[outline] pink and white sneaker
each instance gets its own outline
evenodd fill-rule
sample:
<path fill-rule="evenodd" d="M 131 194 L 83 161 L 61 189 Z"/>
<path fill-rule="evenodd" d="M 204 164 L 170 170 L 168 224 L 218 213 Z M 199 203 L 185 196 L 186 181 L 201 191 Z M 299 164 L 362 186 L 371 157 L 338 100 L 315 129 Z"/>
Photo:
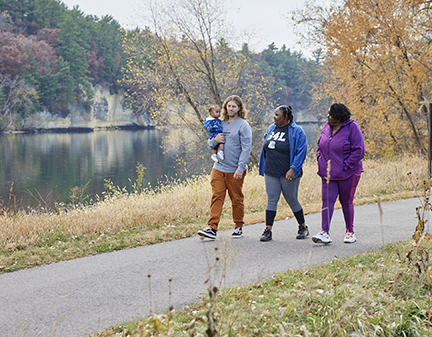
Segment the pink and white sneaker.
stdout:
<path fill-rule="evenodd" d="M 321 231 L 320 233 L 314 236 L 312 236 L 312 241 L 315 243 L 331 243 L 332 241 L 328 233 L 324 231 Z"/>
<path fill-rule="evenodd" d="M 346 235 L 344 239 L 344 243 L 353 243 L 357 240 L 356 239 L 354 232 L 346 232 Z"/>

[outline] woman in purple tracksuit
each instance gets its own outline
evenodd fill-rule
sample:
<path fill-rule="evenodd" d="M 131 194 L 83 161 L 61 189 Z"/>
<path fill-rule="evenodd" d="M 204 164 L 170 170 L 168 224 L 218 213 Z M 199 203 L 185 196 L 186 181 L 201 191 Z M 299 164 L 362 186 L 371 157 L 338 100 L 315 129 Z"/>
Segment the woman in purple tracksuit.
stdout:
<path fill-rule="evenodd" d="M 334 205 L 338 196 L 341 203 L 346 226 L 346 235 L 344 241 L 346 243 L 354 243 L 356 239 L 353 228 L 354 214 L 354 206 L 353 201 L 356 189 L 362 172 L 363 172 L 362 161 L 365 154 L 365 150 L 364 139 L 360 128 L 356 122 L 352 119 L 350 110 L 343 104 L 339 103 L 335 103 L 328 109 L 328 121 L 324 126 L 319 138 L 317 145 L 318 174 L 322 179 L 322 229 L 320 233 L 311 238 L 316 243 L 332 243 L 329 234 L 329 229 L 334 209 Z"/>

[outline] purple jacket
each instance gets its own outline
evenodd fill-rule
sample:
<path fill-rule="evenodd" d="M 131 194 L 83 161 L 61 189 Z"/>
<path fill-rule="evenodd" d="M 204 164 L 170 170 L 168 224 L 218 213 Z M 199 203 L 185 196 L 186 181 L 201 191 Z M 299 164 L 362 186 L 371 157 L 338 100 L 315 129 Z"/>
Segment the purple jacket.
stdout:
<path fill-rule="evenodd" d="M 343 180 L 348 178 L 358 172 L 363 172 L 362 159 L 365 154 L 365 150 L 364 139 L 360 128 L 354 120 L 350 119 L 343 123 L 339 130 L 332 136 L 332 127 L 327 122 L 324 126 L 319 138 L 317 145 L 318 175 L 323 178 L 327 178 L 327 168 L 328 162 L 330 159 L 330 180 Z"/>

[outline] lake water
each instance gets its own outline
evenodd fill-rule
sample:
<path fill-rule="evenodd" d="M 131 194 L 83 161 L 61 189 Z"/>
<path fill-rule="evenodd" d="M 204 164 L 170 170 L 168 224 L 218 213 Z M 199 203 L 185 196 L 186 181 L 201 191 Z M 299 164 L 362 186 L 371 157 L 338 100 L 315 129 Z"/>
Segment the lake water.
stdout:
<path fill-rule="evenodd" d="M 172 131 L 154 129 L 146 130 L 124 131 L 120 130 L 110 131 L 101 131 L 86 133 L 52 133 L 0 135 L 0 196 L 2 205 L 11 207 L 12 203 L 21 207 L 30 206 L 35 207 L 46 202 L 52 207 L 54 201 L 70 202 L 71 189 L 77 186 L 82 186 L 88 184 L 86 191 L 89 196 L 101 195 L 104 190 L 104 181 L 109 179 L 117 186 L 131 189 L 132 183 L 136 181 L 136 167 L 139 162 L 145 167 L 145 182 L 154 187 L 174 177 L 186 177 L 176 165 L 175 153 L 167 152 L 162 148 L 163 140 Z M 209 172 L 212 165 L 211 159 L 207 158 L 199 166 L 189 170 L 187 175 Z M 315 144 L 317 125 L 302 125 L 306 132 L 311 146 Z"/>

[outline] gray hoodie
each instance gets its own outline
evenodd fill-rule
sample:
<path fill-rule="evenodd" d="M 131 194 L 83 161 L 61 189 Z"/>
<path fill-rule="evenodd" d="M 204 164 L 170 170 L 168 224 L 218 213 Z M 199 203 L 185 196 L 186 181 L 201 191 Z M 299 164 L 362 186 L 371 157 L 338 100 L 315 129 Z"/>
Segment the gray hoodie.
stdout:
<path fill-rule="evenodd" d="M 250 155 L 252 143 L 252 129 L 248 122 L 238 116 L 234 121 L 230 122 L 226 121 L 222 121 L 223 133 L 225 138 L 224 149 L 224 160 L 214 164 L 213 168 L 224 173 L 233 173 L 237 170 L 243 173 L 247 168 L 247 163 Z M 212 138 L 207 141 L 208 148 L 213 149 L 218 144 L 217 141 Z"/>

